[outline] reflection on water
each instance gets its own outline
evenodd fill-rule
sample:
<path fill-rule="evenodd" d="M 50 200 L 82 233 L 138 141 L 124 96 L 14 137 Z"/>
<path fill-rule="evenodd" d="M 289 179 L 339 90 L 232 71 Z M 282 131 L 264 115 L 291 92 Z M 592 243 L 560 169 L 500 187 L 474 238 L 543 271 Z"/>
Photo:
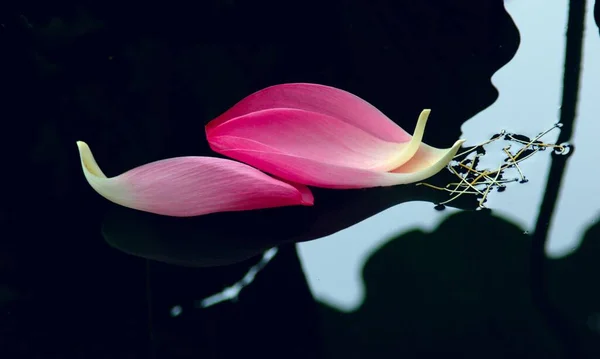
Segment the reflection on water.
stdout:
<path fill-rule="evenodd" d="M 503 130 L 533 138 L 559 121 L 562 90 L 568 0 L 550 2 L 538 1 L 513 1 L 505 5 L 519 30 L 520 46 L 513 59 L 492 77 L 493 84 L 498 88 L 499 96 L 494 104 L 464 123 L 462 137 L 467 139 L 465 146 L 475 146 Z M 438 214 L 429 205 L 414 202 L 399 205 L 346 230 L 318 241 L 297 244 L 313 294 L 319 299 L 344 311 L 356 310 L 365 296 L 359 273 L 366 259 L 393 235 L 415 228 L 430 230 L 454 211 Z M 582 90 L 573 142 L 577 148 L 577 155 L 570 159 L 567 173 L 547 243 L 548 255 L 559 257 L 576 249 L 584 231 L 598 215 L 600 207 L 596 201 L 582 201 L 583 197 L 593 198 L 600 197 L 598 186 L 586 179 L 595 178 L 598 168 L 591 166 L 595 134 L 599 129 L 597 123 L 591 120 L 599 103 L 587 98 L 596 90 L 599 67 L 591 65 L 599 55 L 599 43 L 595 31 L 585 31 L 584 52 Z M 539 154 L 520 164 L 520 169 L 527 174 L 527 183 L 523 185 L 508 185 L 506 191 L 490 193 L 486 205 L 496 213 L 519 225 L 527 233 L 533 232 L 544 193 L 552 155 L 548 152 Z M 504 163 L 507 154 L 502 150 L 506 143 L 497 142 L 488 145 L 485 156 L 480 157 L 479 168 L 493 169 Z M 586 30 L 595 28 L 591 1 L 586 19 Z M 552 131 L 543 138 L 545 143 L 555 143 L 558 138 L 558 131 Z M 335 252 L 337 269 L 333 270 L 326 263 Z M 544 17 L 534 17 L 534 13 L 545 13 Z"/>
<path fill-rule="evenodd" d="M 600 188 L 593 179 L 600 177 L 600 168 L 594 165 L 598 148 L 596 137 L 600 129 L 597 119 L 600 112 L 600 103 L 597 99 L 600 74 L 600 43 L 598 39 L 597 26 L 594 21 L 594 2 L 589 1 L 586 13 L 583 43 L 583 53 L 581 67 L 581 79 L 577 117 L 573 131 L 572 141 L 576 146 L 576 155 L 569 159 L 566 169 L 553 220 L 550 224 L 550 230 L 546 248 L 547 254 L 553 258 L 559 258 L 577 249 L 580 245 L 580 241 L 586 229 L 597 222 L 600 211 L 600 204 L 595 199 L 600 198 Z"/>
<path fill-rule="evenodd" d="M 231 300 L 235 301 L 238 300 L 240 293 L 244 288 L 252 284 L 257 274 L 268 265 L 268 264 L 278 252 L 278 248 L 271 248 L 265 252 L 259 262 L 251 267 L 243 277 L 232 285 L 224 289 L 220 292 L 200 300 L 196 302 L 195 307 L 200 308 L 207 308 L 225 301 Z"/>
<path fill-rule="evenodd" d="M 476 358 L 485 353 L 486 358 L 534 357 L 555 358 L 577 357 L 562 355 L 563 338 L 548 326 L 546 318 L 538 309 L 529 277 L 530 266 L 534 265 L 529 259 L 530 239 L 517 225 L 486 211 L 471 211 L 450 215 L 433 231 L 413 230 L 393 238 L 369 256 L 361 271 L 366 287 L 365 300 L 356 311 L 344 313 L 327 304 L 322 304 L 323 330 L 327 345 L 327 358 L 382 356 L 389 352 L 409 358 L 444 353 Z M 569 256 L 548 262 L 551 286 L 550 295 L 569 319 L 582 352 L 593 358 L 600 353 L 597 332 L 589 330 L 599 309 L 600 291 L 592 277 L 584 278 L 580 274 L 600 272 L 600 265 L 596 259 L 600 251 L 600 225 L 588 229 L 581 241 L 582 249 Z"/>

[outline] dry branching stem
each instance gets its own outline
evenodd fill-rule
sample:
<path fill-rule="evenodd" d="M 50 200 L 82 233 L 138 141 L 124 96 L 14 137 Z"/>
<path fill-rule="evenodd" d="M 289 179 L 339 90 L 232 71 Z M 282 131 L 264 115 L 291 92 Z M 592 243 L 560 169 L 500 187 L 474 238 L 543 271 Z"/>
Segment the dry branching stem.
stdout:
<path fill-rule="evenodd" d="M 439 203 L 438 205 L 445 205 L 457 199 L 463 195 L 480 195 L 479 208 L 483 208 L 491 189 L 496 188 L 500 191 L 505 189 L 507 183 L 518 181 L 522 183 L 528 182 L 519 164 L 541 150 L 549 148 L 559 153 L 566 153 L 567 149 L 565 145 L 545 143 L 539 140 L 553 130 L 562 127 L 558 123 L 551 128 L 541 133 L 534 138 L 528 141 L 523 140 L 521 136 L 503 131 L 486 141 L 456 155 L 454 159 L 457 163 L 450 163 L 447 168 L 460 181 L 450 183 L 442 187 L 423 182 L 417 184 L 441 191 L 448 192 L 452 197 L 445 201 Z M 494 170 L 480 170 L 476 168 L 479 159 L 485 152 L 484 146 L 501 139 L 518 144 L 521 148 L 514 154 L 510 151 L 512 147 L 511 143 L 503 149 L 503 153 L 507 156 L 503 164 Z M 518 172 L 519 178 L 506 179 L 501 177 L 508 168 L 515 168 Z M 473 158 L 467 156 L 474 151 L 479 151 Z"/>

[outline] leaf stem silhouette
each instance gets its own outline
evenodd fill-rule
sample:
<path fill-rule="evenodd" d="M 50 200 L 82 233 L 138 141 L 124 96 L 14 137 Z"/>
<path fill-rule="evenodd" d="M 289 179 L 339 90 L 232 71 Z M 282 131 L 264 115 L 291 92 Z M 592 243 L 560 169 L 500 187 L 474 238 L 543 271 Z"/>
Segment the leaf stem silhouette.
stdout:
<path fill-rule="evenodd" d="M 567 156 L 553 155 L 545 192 L 538 217 L 532 237 L 532 246 L 530 255 L 531 265 L 531 286 L 533 300 L 547 320 L 549 326 L 563 339 L 564 358 L 576 358 L 581 357 L 579 341 L 576 330 L 549 300 L 547 260 L 545 254 L 545 246 L 547 239 L 549 226 L 553 216 L 566 165 Z M 560 121 L 563 125 L 557 143 L 567 142 L 571 139 L 575 120 L 580 81 L 582 52 L 585 18 L 586 0 L 571 0 L 569 4 L 563 82 L 562 105 L 560 112 Z"/>

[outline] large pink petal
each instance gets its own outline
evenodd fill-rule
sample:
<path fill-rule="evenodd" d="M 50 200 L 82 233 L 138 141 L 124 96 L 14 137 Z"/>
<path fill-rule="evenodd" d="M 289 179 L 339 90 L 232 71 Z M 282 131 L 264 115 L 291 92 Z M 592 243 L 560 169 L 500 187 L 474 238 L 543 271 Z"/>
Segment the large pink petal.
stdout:
<path fill-rule="evenodd" d="M 444 168 L 454 157 L 464 141 L 459 139 L 450 149 L 438 149 L 427 145 L 421 144 L 416 154 L 405 164 L 390 172 L 377 171 L 353 168 L 340 165 L 333 165 L 314 160 L 273 151 L 269 147 L 258 144 L 254 144 L 253 150 L 245 149 L 230 149 L 218 152 L 248 164 L 279 177 L 291 181 L 317 187 L 341 189 L 381 187 L 412 183 L 424 180 L 434 175 Z"/>
<path fill-rule="evenodd" d="M 252 94 L 241 100 L 231 108 L 208 124 L 206 128 L 207 134 L 215 128 L 232 119 L 257 111 L 276 108 L 292 108 L 314 112 L 340 119 L 373 135 L 385 141 L 401 143 L 410 140 L 410 135 L 391 120 L 375 107 L 364 100 L 346 91 L 332 87 L 323 85 L 306 83 L 290 83 L 268 87 Z"/>
<path fill-rule="evenodd" d="M 217 212 L 239 211 L 295 205 L 312 205 L 314 200 L 311 191 L 303 185 L 289 184 L 273 178 L 256 169 L 241 163 L 226 159 L 207 157 L 179 157 L 153 162 L 133 169 L 115 177 L 107 178 L 98 166 L 87 143 L 77 142 L 84 174 L 89 184 L 102 196 L 113 202 L 126 207 L 162 215 L 181 217 L 194 216 Z"/>
<path fill-rule="evenodd" d="M 212 128 L 207 137 L 212 148 L 217 151 L 232 149 L 255 149 L 254 146 L 267 147 L 276 152 L 329 164 L 363 169 L 387 171 L 398 167 L 410 159 L 416 152 L 420 145 L 429 111 L 424 111 L 425 115 L 420 117 L 414 136 L 408 142 L 400 143 L 387 142 L 343 120 L 323 114 L 304 110 L 277 108 L 253 112 L 232 119 Z"/>

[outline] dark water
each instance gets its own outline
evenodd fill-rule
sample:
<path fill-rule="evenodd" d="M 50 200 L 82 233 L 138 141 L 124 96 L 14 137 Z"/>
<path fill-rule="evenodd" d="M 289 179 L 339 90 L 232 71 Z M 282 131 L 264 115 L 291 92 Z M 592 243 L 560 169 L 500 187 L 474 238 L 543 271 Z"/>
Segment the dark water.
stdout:
<path fill-rule="evenodd" d="M 394 206 L 422 200 L 435 205 L 447 197 L 436 191 L 412 185 L 356 191 L 313 190 L 319 206 L 275 209 L 181 219 L 155 216 L 115 206 L 93 191 L 82 176 L 75 140 L 87 141 L 106 174 L 115 175 L 150 161 L 184 155 L 213 155 L 204 139 L 203 126 L 243 97 L 259 89 L 284 82 L 314 82 L 342 88 L 367 99 L 404 128 L 411 128 L 420 109 L 432 107 L 432 125 L 423 141 L 436 147 L 449 147 L 461 134 L 461 124 L 493 105 L 502 94 L 490 78 L 513 58 L 522 44 L 518 26 L 500 1 L 312 1 L 299 2 L 222 0 L 184 5 L 147 3 L 137 7 L 109 2 L 65 3 L 14 2 L 0 7 L 3 185 L 0 220 L 0 358 L 222 358 L 237 357 L 312 358 L 418 358 L 451 355 L 463 358 L 600 358 L 600 227 L 596 221 L 586 229 L 576 250 L 561 260 L 547 258 L 544 249 L 569 161 L 577 156 L 552 156 L 533 230 L 527 231 L 492 210 L 476 211 L 476 199 L 462 199 L 445 206 L 461 210 L 445 218 L 431 233 L 415 230 L 397 234 L 368 256 L 361 271 L 366 292 L 364 301 L 354 311 L 344 311 L 313 297 L 294 243 L 333 235 Z M 556 143 L 573 142 L 581 81 L 594 82 L 581 71 L 584 36 L 599 36 L 597 3 L 595 22 L 584 29 L 586 2 L 572 0 L 567 15 L 559 117 L 562 127 Z M 326 265 L 334 271 L 343 246 L 328 254 Z M 346 232 L 370 241 L 368 232 Z M 544 16 L 544 9 L 535 9 L 531 18 Z M 505 124 L 488 123 L 492 132 Z M 448 182 L 443 173 L 433 181 Z M 599 201 L 583 194 L 582 201 Z M 231 292 L 214 297 L 228 286 Z"/>

